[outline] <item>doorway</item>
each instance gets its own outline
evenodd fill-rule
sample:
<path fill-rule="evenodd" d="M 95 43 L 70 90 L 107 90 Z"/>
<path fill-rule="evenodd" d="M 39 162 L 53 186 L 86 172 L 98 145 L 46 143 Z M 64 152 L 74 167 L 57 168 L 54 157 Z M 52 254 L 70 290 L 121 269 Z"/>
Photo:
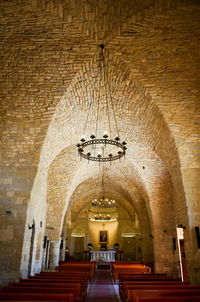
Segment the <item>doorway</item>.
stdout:
<path fill-rule="evenodd" d="M 123 254 L 124 260 L 129 261 L 135 261 L 136 259 L 136 238 L 134 237 L 123 237 Z"/>
<path fill-rule="evenodd" d="M 75 237 L 74 240 L 75 238 L 74 243 L 74 256 L 75 260 L 83 260 L 83 256 L 84 244 L 84 237 Z"/>

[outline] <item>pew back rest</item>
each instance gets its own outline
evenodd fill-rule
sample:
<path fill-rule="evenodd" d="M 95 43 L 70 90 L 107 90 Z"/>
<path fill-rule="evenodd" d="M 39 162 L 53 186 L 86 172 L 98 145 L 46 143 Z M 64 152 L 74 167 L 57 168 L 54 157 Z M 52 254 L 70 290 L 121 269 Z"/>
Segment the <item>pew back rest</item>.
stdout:
<path fill-rule="evenodd" d="M 71 294 L 47 294 L 27 293 L 4 293 L 0 292 L 0 300 L 6 301 L 7 300 L 17 300 L 22 301 L 26 300 L 37 301 L 58 301 L 69 302 L 73 302 L 73 295 Z"/>
<path fill-rule="evenodd" d="M 137 296 L 146 297 L 151 297 L 174 296 L 191 296 L 189 295 L 199 296 L 200 299 L 200 290 L 198 289 L 167 289 L 169 290 L 163 289 L 145 290 L 134 290 L 130 289 L 132 290 L 128 290 L 127 301 L 129 302 L 133 300 L 131 299 L 136 299 Z"/>
<path fill-rule="evenodd" d="M 191 295 L 193 296 L 184 296 L 178 297 L 180 296 L 161 297 L 136 297 L 136 299 L 130 301 L 133 302 L 199 302 L 199 296 L 195 296 Z"/>
<path fill-rule="evenodd" d="M 72 294 L 74 298 L 73 302 L 77 302 L 81 300 L 81 291 L 76 288 L 68 288 L 42 287 L 2 287 L 1 292 L 4 293 L 17 293 L 15 294 L 22 293 L 30 293 L 28 294 L 35 293 L 40 293 L 47 294 L 45 293 L 52 294 Z"/>

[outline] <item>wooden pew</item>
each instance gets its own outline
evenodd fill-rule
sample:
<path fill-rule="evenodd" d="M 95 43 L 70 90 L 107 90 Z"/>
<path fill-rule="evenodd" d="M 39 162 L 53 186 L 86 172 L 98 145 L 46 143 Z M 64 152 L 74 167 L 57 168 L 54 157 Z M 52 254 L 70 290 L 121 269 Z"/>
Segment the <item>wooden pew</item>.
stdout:
<path fill-rule="evenodd" d="M 52 294 L 44 293 L 46 294 L 40 293 L 6 293 L 0 292 L 0 301 L 3 300 L 3 301 L 12 300 L 27 301 L 25 300 L 34 301 L 58 301 L 69 302 L 73 302 L 73 295 L 71 294 Z"/>
<path fill-rule="evenodd" d="M 79 302 L 83 300 L 83 296 L 82 298 L 81 293 L 80 287 L 79 289 L 74 287 L 49 287 L 51 286 L 45 287 L 41 286 L 35 287 L 25 287 L 21 286 L 13 287 L 9 286 L 7 287 L 2 287 L 1 292 L 4 293 L 17 293 L 15 294 L 22 293 L 37 293 L 46 294 L 44 293 L 53 294 L 72 294 L 73 296 L 73 301 L 75 302 Z"/>
<path fill-rule="evenodd" d="M 76 271 L 72 272 L 74 271 L 62 271 L 60 272 L 42 272 L 38 274 L 35 274 L 35 276 L 52 276 L 50 275 L 57 276 L 63 276 L 70 275 L 83 276 L 89 278 L 89 274 L 88 272 Z"/>
<path fill-rule="evenodd" d="M 48 280 L 48 282 L 57 283 L 62 282 L 66 283 L 70 282 L 79 283 L 82 285 L 80 286 L 87 286 L 87 279 L 83 277 L 73 276 L 57 277 L 49 276 L 35 276 L 28 279 L 24 279 L 22 278 L 21 277 L 20 282 L 36 282 L 34 281 L 41 282 L 46 282 L 44 281 Z"/>
<path fill-rule="evenodd" d="M 77 302 L 82 301 L 85 296 L 87 292 L 88 280 L 91 276 L 91 272 L 94 268 L 94 263 L 85 264 L 81 263 L 76 263 L 65 266 L 66 264 L 60 265 L 66 269 L 60 273 L 59 271 L 53 272 L 45 272 L 38 274 L 35 276 L 31 276 L 27 279 L 20 279 L 20 283 L 11 282 L 9 287 L 3 287 L 1 294 L 1 299 L 4 294 L 6 300 L 10 298 L 8 294 L 16 294 L 19 299 L 26 300 L 39 299 L 43 300 L 45 295 L 45 299 L 47 298 L 46 293 L 49 295 L 61 295 L 60 297 L 65 299 L 65 294 L 72 294 L 72 301 Z M 69 301 L 70 297 L 66 296 Z M 41 296 L 35 296 L 35 294 L 40 295 Z M 12 295 L 11 300 L 14 299 Z M 58 301 L 60 301 L 59 296 L 58 297 Z M 57 297 L 54 296 L 56 301 Z M 31 296 L 31 298 L 27 296 Z"/>
<path fill-rule="evenodd" d="M 61 284 L 64 286 L 66 285 L 67 287 L 67 284 L 76 283 L 81 285 L 81 292 L 83 296 L 85 296 L 87 292 L 87 285 L 83 279 L 79 278 L 71 278 L 72 277 L 68 278 L 48 278 L 38 278 L 24 279 L 20 279 L 20 283 L 26 283 L 30 285 L 28 286 L 32 286 L 29 284 L 36 283 L 40 283 L 42 287 L 45 284 L 47 284 L 51 286 L 51 284 Z"/>
<path fill-rule="evenodd" d="M 81 284 L 79 283 L 48 283 L 48 280 L 45 284 L 45 282 L 30 282 L 32 283 L 26 282 L 11 282 L 9 283 L 9 287 L 42 287 L 49 287 L 64 288 L 76 288 L 80 290 L 81 290 Z"/>
<path fill-rule="evenodd" d="M 148 280 L 160 281 L 164 280 L 169 281 L 180 281 L 181 283 L 181 279 L 172 277 L 173 276 L 164 276 L 157 274 L 148 274 L 150 275 L 142 274 L 120 274 L 119 277 L 119 285 L 120 285 L 125 281 L 132 280 L 139 280 L 143 281 Z"/>
<path fill-rule="evenodd" d="M 185 285 L 179 284 L 181 285 L 173 284 L 158 284 L 152 285 L 146 284 L 134 285 L 126 284 L 124 290 L 122 297 L 121 295 L 122 300 L 127 300 L 128 296 L 128 291 L 133 290 L 153 290 L 157 289 L 162 290 L 170 290 L 191 289 L 195 289 L 200 290 L 200 286 L 198 285 Z"/>
<path fill-rule="evenodd" d="M 172 276 L 164 274 L 142 274 L 126 273 L 120 273 L 119 276 L 119 280 L 124 279 L 128 280 L 129 279 L 134 278 L 132 277 L 137 278 L 145 278 L 149 279 L 151 278 L 170 279 L 182 280 L 179 278 L 175 278 Z"/>
<path fill-rule="evenodd" d="M 119 283 L 125 280 L 143 280 L 170 280 L 181 281 L 181 279 L 179 278 L 175 278 L 172 276 L 165 276 L 157 274 L 119 274 Z"/>
<path fill-rule="evenodd" d="M 181 289 L 161 289 L 147 290 L 149 289 L 137 290 L 139 289 L 133 290 L 128 290 L 127 302 L 135 302 L 137 301 L 137 297 L 153 297 L 172 296 L 199 296 L 199 300 L 200 298 L 200 290 L 198 289 L 184 289 L 185 288 Z"/>
<path fill-rule="evenodd" d="M 83 276 L 75 276 L 72 275 L 68 276 L 60 276 L 53 277 L 55 276 L 35 276 L 28 279 L 20 279 L 20 281 L 25 282 L 31 282 L 38 281 L 36 282 L 42 281 L 40 282 L 45 282 L 45 280 L 48 280 L 48 282 L 55 283 L 65 282 L 66 283 L 72 283 L 72 282 L 76 283 L 80 283 L 82 288 L 83 289 L 87 288 L 88 284 L 88 279 Z M 29 281 L 24 281 L 27 280 Z"/>
<path fill-rule="evenodd" d="M 36 276 L 30 276 L 29 279 L 34 278 L 53 278 L 82 278 L 85 282 L 87 284 L 90 277 L 88 273 L 86 272 L 87 273 L 82 272 L 78 273 L 66 272 L 58 272 L 60 273 L 54 272 L 42 272 L 39 274 L 34 275 Z"/>
<path fill-rule="evenodd" d="M 119 279 L 119 275 L 122 274 L 148 274 L 149 272 L 149 268 L 142 264 L 137 263 L 129 264 L 114 264 L 113 262 L 112 266 L 112 270 L 113 278 L 115 282 Z"/>
<path fill-rule="evenodd" d="M 90 280 L 91 280 L 94 274 L 94 270 L 95 266 L 93 262 L 91 263 L 85 263 L 80 262 L 78 263 L 65 263 L 60 265 L 56 267 L 56 271 L 63 272 L 67 272 L 65 271 L 77 273 L 80 272 L 88 272 Z"/>
<path fill-rule="evenodd" d="M 167 278 L 142 278 L 142 276 L 139 278 L 137 278 L 133 277 L 129 279 L 130 278 L 125 278 L 125 279 L 120 281 L 119 286 L 119 291 L 121 296 L 123 297 L 125 294 L 125 288 L 127 284 L 134 285 L 141 285 L 145 284 L 154 285 L 164 285 L 162 284 L 171 285 L 186 285 L 190 283 L 186 282 L 183 282 L 179 279 Z"/>
<path fill-rule="evenodd" d="M 72 279 L 73 280 L 81 280 L 84 284 L 88 284 L 88 279 L 86 274 L 86 276 L 82 275 L 70 274 L 60 275 L 56 275 L 50 274 L 52 275 L 39 275 L 31 276 L 27 279 L 29 280 L 34 279 L 51 279 L 56 278 L 54 279 L 60 280 L 64 279 L 68 280 Z"/>
<path fill-rule="evenodd" d="M 178 296 L 160 297 L 136 297 L 136 302 L 198 302 L 200 301 L 199 296 L 195 296 L 191 295 L 193 296 Z"/>
<path fill-rule="evenodd" d="M 48 300 L 31 300 L 25 299 L 27 300 L 23 300 L 23 302 L 30 302 L 35 301 L 40 302 L 40 301 L 44 302 L 44 301 L 48 302 Z M 22 302 L 21 298 L 20 300 L 15 300 L 17 299 L 13 300 L 9 300 L 5 299 L 7 300 L 0 300 L 0 301 L 13 302 L 13 301 L 18 302 Z M 57 302 L 57 300 L 51 300 L 51 302 Z"/>
<path fill-rule="evenodd" d="M 46 282 L 25 282 L 10 282 L 9 287 L 10 288 L 12 288 L 21 287 L 19 288 L 26 287 L 24 288 L 29 287 L 36 288 L 36 292 L 37 290 L 37 288 L 45 288 L 50 287 L 50 288 L 58 290 L 63 288 L 68 289 L 75 289 L 82 299 L 86 296 L 87 292 L 87 291 L 82 289 L 80 283 L 48 283 L 48 281 Z"/>

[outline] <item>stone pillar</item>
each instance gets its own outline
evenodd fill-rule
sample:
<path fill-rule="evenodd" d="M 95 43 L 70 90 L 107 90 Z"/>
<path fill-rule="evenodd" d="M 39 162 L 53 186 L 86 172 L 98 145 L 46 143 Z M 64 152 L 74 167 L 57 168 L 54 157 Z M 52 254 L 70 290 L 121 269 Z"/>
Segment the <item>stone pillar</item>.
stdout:
<path fill-rule="evenodd" d="M 49 246 L 49 242 L 47 236 L 46 237 L 46 243 L 44 248 L 43 249 L 43 255 L 42 270 L 44 270 L 48 268 L 48 266 L 47 268 L 48 264 L 49 250 L 50 244 Z"/>
<path fill-rule="evenodd" d="M 157 227 L 154 232 L 154 238 L 153 238 L 155 265 L 155 273 L 166 273 L 172 275 L 174 274 L 174 261 L 172 235 L 167 230 L 166 234 L 163 229 L 164 228 L 159 228 Z"/>
<path fill-rule="evenodd" d="M 28 253 L 25 254 L 22 259 L 22 250 L 24 238 L 25 226 L 27 211 L 27 204 L 30 199 L 30 190 L 31 190 L 35 173 L 35 168 L 29 166 L 21 167 L 5 167 L 1 166 L 0 171 L 1 197 L 1 211 L 2 213 L 0 221 L 0 253 L 1 257 L 0 262 L 0 285 L 6 285 L 10 281 L 15 280 L 21 276 L 20 267 L 21 263 L 21 259 L 28 265 Z"/>
<path fill-rule="evenodd" d="M 50 255 L 50 248 L 51 244 L 49 240 L 48 239 L 47 244 L 46 259 L 45 268 L 48 269 L 49 269 L 49 265 Z"/>
<path fill-rule="evenodd" d="M 59 265 L 59 259 L 60 245 L 60 241 L 51 241 L 50 254 L 50 268 L 51 270 L 55 270 L 55 267 Z"/>
<path fill-rule="evenodd" d="M 184 232 L 184 236 L 186 255 L 186 260 L 189 278 L 190 278 L 190 282 L 196 284 L 200 284 L 200 249 L 198 249 L 197 240 L 195 230 L 195 226 L 198 226 L 200 230 L 200 168 L 182 168 L 182 174 L 184 190 L 185 190 L 186 202 L 188 210 L 189 225 L 187 226 Z"/>
<path fill-rule="evenodd" d="M 66 240 L 65 239 L 61 239 L 63 240 L 63 245 L 61 250 L 60 248 L 60 261 L 65 261 L 65 256 L 66 244 Z"/>

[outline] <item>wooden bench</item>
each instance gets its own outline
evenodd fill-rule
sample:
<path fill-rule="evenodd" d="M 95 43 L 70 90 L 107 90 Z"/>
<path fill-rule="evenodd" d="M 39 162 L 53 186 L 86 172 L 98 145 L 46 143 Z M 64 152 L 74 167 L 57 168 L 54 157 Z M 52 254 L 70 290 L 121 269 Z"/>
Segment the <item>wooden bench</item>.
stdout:
<path fill-rule="evenodd" d="M 83 296 L 85 296 L 87 292 L 87 285 L 82 279 L 78 278 L 63 279 L 53 278 L 52 279 L 48 278 L 41 279 L 39 278 L 34 278 L 30 279 L 20 279 L 20 283 L 27 283 L 30 287 L 32 283 L 38 283 L 42 286 L 46 285 L 51 286 L 54 284 L 54 288 L 56 283 L 58 287 L 60 285 L 64 286 L 67 286 L 72 283 L 77 284 L 79 284 L 81 287 L 81 292 Z"/>
<path fill-rule="evenodd" d="M 44 302 L 44 301 L 48 302 L 48 300 L 31 300 L 25 299 L 27 300 L 23 300 L 23 302 L 30 302 L 35 301 L 40 302 L 40 301 Z M 9 300 L 5 299 L 7 300 L 0 300 L 0 301 L 13 302 L 13 301 L 17 302 L 21 302 L 22 300 L 21 299 L 19 300 L 14 299 L 16 300 L 11 300 L 7 299 Z M 57 302 L 57 300 L 51 300 L 51 302 Z"/>
<path fill-rule="evenodd" d="M 143 275 L 129 274 L 123 274 L 119 275 L 119 285 L 120 285 L 125 281 L 132 281 L 136 280 L 141 281 L 149 280 L 156 281 L 177 281 L 182 282 L 181 279 L 172 277 L 173 276 L 162 276 L 156 275 L 152 276 L 150 273 L 150 275 L 146 275 L 142 274 Z"/>
<path fill-rule="evenodd" d="M 81 284 L 79 283 L 48 283 L 48 281 L 46 282 L 30 282 L 32 283 L 26 282 L 11 282 L 9 283 L 9 287 L 48 287 L 51 286 L 49 287 L 63 288 L 61 287 L 68 288 L 76 288 L 81 290 Z"/>
<path fill-rule="evenodd" d="M 127 302 L 136 302 L 136 297 L 153 297 L 172 296 L 191 296 L 189 295 L 199 296 L 199 300 L 200 298 L 200 290 L 198 289 L 157 289 L 151 290 L 145 289 L 141 290 L 135 289 L 137 290 L 128 290 Z"/>
<path fill-rule="evenodd" d="M 84 272 L 79 273 L 65 272 L 64 273 L 62 272 L 56 273 L 58 272 L 42 272 L 39 274 L 34 275 L 36 276 L 30 276 L 29 279 L 36 278 L 67 278 L 82 278 L 85 282 L 87 285 L 89 278 L 90 278 L 88 273 L 82 273 Z"/>
<path fill-rule="evenodd" d="M 121 274 L 125 274 L 129 273 L 134 274 L 148 274 L 149 272 L 149 271 L 148 267 L 147 267 L 142 264 L 119 264 L 112 264 L 112 272 L 114 280 L 115 281 L 119 279 L 119 275 Z"/>
<path fill-rule="evenodd" d="M 156 290 L 154 289 L 164 290 L 189 289 L 196 289 L 200 290 L 200 286 L 198 285 L 178 285 L 174 284 L 166 285 L 168 284 L 151 285 L 147 284 L 135 285 L 126 284 L 123 292 L 121 295 L 122 300 L 126 300 L 128 296 L 128 291 L 133 290 Z"/>
<path fill-rule="evenodd" d="M 89 274 L 88 272 L 76 271 L 69 271 L 65 270 L 67 271 L 55 272 L 42 272 L 38 274 L 35 274 L 35 276 L 52 276 L 50 275 L 57 276 L 73 275 L 78 275 L 83 276 L 89 278 Z"/>
<path fill-rule="evenodd" d="M 34 277 L 27 279 L 20 279 L 20 282 L 46 282 L 48 279 L 48 282 L 57 283 L 61 283 L 59 282 L 66 283 L 74 281 L 72 282 L 76 283 L 80 283 L 82 287 L 86 287 L 87 285 L 87 281 L 84 277 L 72 276 L 59 277 L 47 276 L 42 277 L 36 276 L 38 277 Z"/>
<path fill-rule="evenodd" d="M 66 271 L 68 270 L 73 271 L 88 272 L 91 280 L 94 274 L 95 265 L 92 261 L 92 263 L 79 262 L 80 263 L 65 263 L 58 266 L 56 268 L 57 271 Z"/>
<path fill-rule="evenodd" d="M 163 274 L 141 274 L 127 273 L 123 274 L 125 273 L 120 273 L 119 276 L 119 280 L 128 279 L 133 277 L 138 278 L 148 278 L 146 279 L 150 278 L 155 279 L 153 278 L 169 279 L 173 279 L 171 278 L 178 280 L 176 279 L 181 280 L 180 278 L 175 278 L 172 276 L 167 275 Z"/>
<path fill-rule="evenodd" d="M 45 278 L 39 277 L 35 277 L 28 279 L 20 279 L 20 282 L 37 282 L 46 283 L 44 282 L 53 283 L 80 283 L 81 285 L 82 290 L 85 291 L 87 288 L 88 284 L 87 279 L 86 279 L 83 277 L 73 276 L 57 277 L 50 276 L 48 277 L 43 277 Z"/>
<path fill-rule="evenodd" d="M 162 284 L 169 285 L 186 285 L 190 283 L 186 282 L 183 282 L 178 279 L 165 279 L 161 278 L 157 279 L 156 278 L 152 279 L 151 278 L 147 279 L 138 278 L 134 278 L 130 280 L 123 280 L 119 285 L 119 289 L 120 295 L 124 296 L 124 291 L 127 284 L 134 285 L 154 285 L 164 285 Z"/>
<path fill-rule="evenodd" d="M 43 273 L 37 274 L 34 276 L 30 276 L 29 279 L 34 278 L 41 278 L 50 277 L 63 278 L 67 277 L 66 278 L 70 277 L 77 278 L 81 278 L 88 282 L 89 276 L 89 274 L 87 272 L 83 273 L 85 272 L 76 273 L 72 272 L 68 272 L 62 273 L 64 272 L 57 273 L 51 272 L 49 273 Z"/>
<path fill-rule="evenodd" d="M 41 275 L 31 276 L 28 278 L 29 280 L 32 279 L 45 279 L 49 278 L 50 279 L 54 278 L 59 280 L 60 279 L 80 279 L 82 280 L 86 283 L 88 283 L 88 280 L 87 275 L 71 274 L 59 275 L 55 275 L 51 274 L 49 275 Z"/>
<path fill-rule="evenodd" d="M 170 280 L 181 281 L 181 279 L 179 278 L 175 278 L 172 276 L 168 276 L 156 274 L 119 274 L 118 279 L 119 277 L 119 283 L 120 283 L 125 280 L 135 280 L 139 279 L 146 280 Z"/>
<path fill-rule="evenodd" d="M 44 293 L 46 294 L 40 293 L 6 293 L 0 292 L 0 301 L 3 300 L 3 301 L 12 300 L 17 300 L 22 301 L 26 300 L 35 301 L 58 301 L 69 302 L 73 302 L 73 295 L 71 294 L 52 294 Z"/>
<path fill-rule="evenodd" d="M 39 293 L 46 294 L 44 293 L 53 294 L 72 294 L 74 299 L 73 300 L 74 302 L 78 302 L 82 301 L 83 297 L 81 295 L 81 291 L 79 287 L 79 289 L 74 287 L 49 287 L 51 286 L 45 287 L 26 287 L 20 286 L 14 287 L 8 286 L 10 287 L 3 287 L 1 290 L 2 293 L 17 293 L 15 294 L 22 293 Z"/>
<path fill-rule="evenodd" d="M 136 298 L 135 302 L 199 302 L 200 300 L 199 296 L 195 296 L 191 295 L 193 296 L 179 296 L 161 297 L 136 297 Z"/>

